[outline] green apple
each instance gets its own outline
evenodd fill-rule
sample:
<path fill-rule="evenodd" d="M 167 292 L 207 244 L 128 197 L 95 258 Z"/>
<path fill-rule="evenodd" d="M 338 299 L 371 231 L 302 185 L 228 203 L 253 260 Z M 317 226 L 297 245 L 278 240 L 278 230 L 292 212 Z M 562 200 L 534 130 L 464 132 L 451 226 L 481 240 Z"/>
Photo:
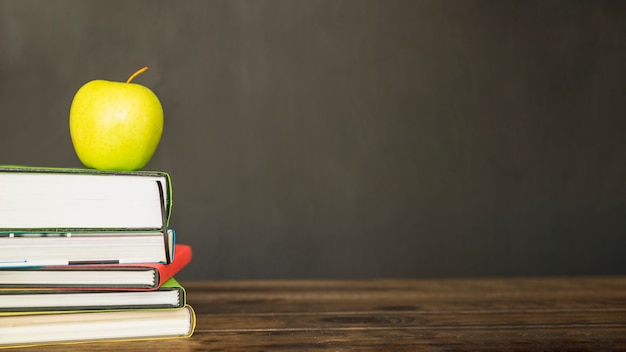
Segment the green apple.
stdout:
<path fill-rule="evenodd" d="M 78 158 L 86 167 L 104 170 L 115 170 L 132 171 L 142 169 L 152 157 L 160 141 L 163 129 L 163 109 L 157 96 L 147 87 L 131 82 L 134 77 L 146 71 L 147 66 L 134 73 L 126 82 L 119 82 L 103 80 L 93 80 L 83 85 L 76 93 L 71 104 L 69 122 L 71 139 Z"/>

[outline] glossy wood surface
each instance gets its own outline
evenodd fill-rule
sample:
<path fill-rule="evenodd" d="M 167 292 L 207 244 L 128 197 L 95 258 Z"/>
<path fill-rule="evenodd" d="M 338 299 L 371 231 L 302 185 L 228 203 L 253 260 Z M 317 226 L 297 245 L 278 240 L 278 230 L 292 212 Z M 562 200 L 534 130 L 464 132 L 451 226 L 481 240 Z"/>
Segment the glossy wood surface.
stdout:
<path fill-rule="evenodd" d="M 565 351 L 626 351 L 626 277 L 576 277 L 566 278 L 363 280 L 328 281 L 324 280 L 270 281 L 185 282 L 189 302 L 195 309 L 198 317 L 196 332 L 191 338 L 144 341 L 96 343 L 39 347 L 19 350 L 48 351 L 303 351 L 309 350 L 426 351 L 537 351 L 542 350 Z"/>

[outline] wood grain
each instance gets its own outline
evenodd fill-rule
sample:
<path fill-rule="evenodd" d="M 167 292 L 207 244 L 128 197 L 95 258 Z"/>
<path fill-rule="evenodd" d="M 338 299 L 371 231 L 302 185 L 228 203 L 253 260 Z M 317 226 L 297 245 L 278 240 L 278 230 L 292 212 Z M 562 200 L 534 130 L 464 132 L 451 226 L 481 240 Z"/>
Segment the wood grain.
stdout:
<path fill-rule="evenodd" d="M 424 279 L 420 280 L 356 280 L 334 281 L 323 280 L 200 282 L 185 282 L 189 301 L 198 314 L 197 330 L 192 338 L 149 341 L 118 342 L 39 347 L 28 349 L 35 351 L 112 351 L 304 351 L 308 350 L 407 351 L 534 351 L 541 350 L 564 351 L 626 351 L 626 277 L 573 277 L 567 278 Z"/>

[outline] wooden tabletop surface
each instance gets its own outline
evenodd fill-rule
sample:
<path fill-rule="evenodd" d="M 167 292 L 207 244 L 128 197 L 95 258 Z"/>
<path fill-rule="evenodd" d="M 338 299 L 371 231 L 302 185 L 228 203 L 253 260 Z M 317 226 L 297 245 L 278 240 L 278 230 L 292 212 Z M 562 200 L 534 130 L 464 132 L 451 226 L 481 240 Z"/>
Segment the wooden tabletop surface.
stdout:
<path fill-rule="evenodd" d="M 626 351 L 626 277 L 574 277 L 568 278 L 446 279 L 386 280 L 316 280 L 183 282 L 188 292 L 188 301 L 197 312 L 197 327 L 194 337 L 153 341 L 113 342 L 41 347 L 19 350 L 48 351 L 304 351 L 310 350 L 425 351 L 535 351 L 543 350 L 562 351 Z"/>

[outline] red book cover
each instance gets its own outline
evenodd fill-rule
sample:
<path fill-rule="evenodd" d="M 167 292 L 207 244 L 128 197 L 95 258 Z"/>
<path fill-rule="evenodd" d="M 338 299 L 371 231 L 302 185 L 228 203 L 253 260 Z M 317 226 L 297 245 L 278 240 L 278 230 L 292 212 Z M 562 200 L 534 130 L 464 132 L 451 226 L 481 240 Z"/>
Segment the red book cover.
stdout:
<path fill-rule="evenodd" d="M 158 288 L 166 281 L 171 278 L 189 263 L 192 257 L 192 250 L 189 245 L 181 244 L 175 244 L 174 260 L 169 264 L 107 264 L 85 265 L 50 266 L 27 268 L 6 268 L 0 269 L 0 289 L 21 288 L 34 288 L 87 289 L 92 290 L 96 289 L 111 290 L 154 290 Z"/>

